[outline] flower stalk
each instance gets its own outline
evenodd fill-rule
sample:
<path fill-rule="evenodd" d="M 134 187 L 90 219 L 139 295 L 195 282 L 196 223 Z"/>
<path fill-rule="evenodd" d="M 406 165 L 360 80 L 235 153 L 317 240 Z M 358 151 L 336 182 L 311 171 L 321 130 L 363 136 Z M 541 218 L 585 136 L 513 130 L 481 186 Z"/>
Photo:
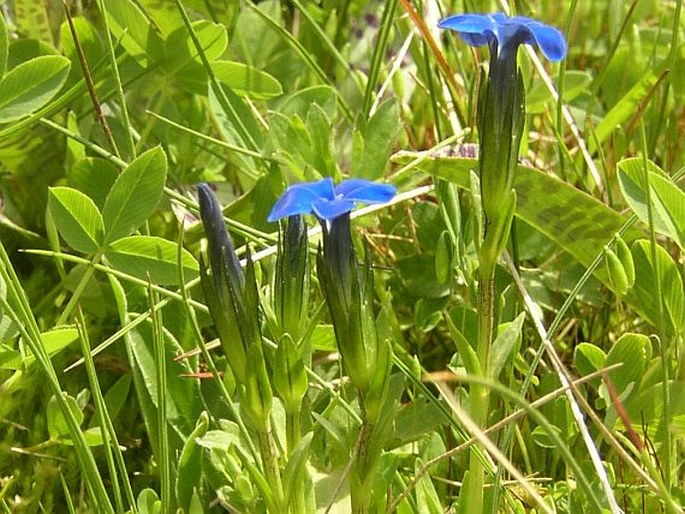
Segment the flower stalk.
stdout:
<path fill-rule="evenodd" d="M 368 251 L 363 269 L 359 267 L 350 229 L 350 212 L 357 202 L 368 203 L 385 203 L 395 195 L 394 187 L 357 179 L 347 180 L 335 187 L 330 177 L 320 181 L 290 186 L 272 209 L 269 220 L 274 221 L 283 217 L 309 213 L 316 215 L 322 227 L 323 243 L 317 254 L 317 272 L 332 321 L 343 367 L 355 389 L 362 413 L 362 424 L 355 448 L 350 475 L 351 512 L 358 514 L 369 512 L 374 496 L 372 488 L 374 471 L 381 447 L 373 441 L 387 390 L 391 365 L 391 352 L 389 342 L 379 340 L 372 305 L 373 279 Z"/>
<path fill-rule="evenodd" d="M 478 281 L 478 328 L 476 350 L 480 371 L 484 377 L 489 377 L 490 352 L 498 316 L 495 276 L 496 265 L 506 246 L 516 206 L 516 193 L 513 187 L 521 139 L 525 123 L 525 91 L 522 76 L 517 64 L 517 51 L 521 44 L 538 45 L 548 59 L 555 61 L 563 59 L 566 53 L 566 41 L 558 30 L 531 19 L 518 16 L 509 18 L 500 12 L 492 15 L 470 14 L 452 16 L 441 21 L 439 27 L 456 31 L 465 42 L 472 46 L 489 46 L 490 62 L 487 77 L 483 73 L 478 101 L 479 167 L 480 197 L 484 221 L 483 231 L 477 242 L 479 264 Z M 465 512 L 479 514 L 483 512 L 485 475 L 483 464 L 475 448 L 470 453 L 468 495 L 463 500 L 466 504 Z M 470 394 L 471 415 L 480 428 L 487 428 L 490 408 L 489 389 L 482 385 L 473 385 Z"/>
<path fill-rule="evenodd" d="M 272 490 L 275 505 L 280 512 L 284 505 L 284 494 L 277 452 L 273 437 L 270 418 L 273 394 L 264 356 L 259 318 L 259 297 L 253 263 L 248 249 L 246 271 L 244 275 L 223 219 L 221 208 L 215 195 L 207 184 L 198 184 L 198 190 L 201 216 L 208 244 L 209 270 L 201 257 L 200 263 L 201 281 L 206 301 L 238 390 L 241 396 L 241 409 L 258 438 L 263 472 Z"/>

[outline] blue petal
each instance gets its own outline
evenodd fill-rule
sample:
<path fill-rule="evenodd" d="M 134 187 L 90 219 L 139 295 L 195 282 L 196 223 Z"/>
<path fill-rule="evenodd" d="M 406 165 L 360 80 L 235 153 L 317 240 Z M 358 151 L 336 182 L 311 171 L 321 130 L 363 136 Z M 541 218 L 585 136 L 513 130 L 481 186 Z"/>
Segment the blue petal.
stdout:
<path fill-rule="evenodd" d="M 280 197 L 272 209 L 267 219 L 270 223 L 285 217 L 298 214 L 307 214 L 313 212 L 313 204 L 322 200 L 327 201 L 333 201 L 335 197 L 333 182 L 331 178 L 328 177 L 316 182 L 296 184 L 288 187 L 284 194 Z"/>
<path fill-rule="evenodd" d="M 437 23 L 439 28 L 448 29 L 456 31 L 464 41 L 471 46 L 483 46 L 491 42 L 495 37 L 496 24 L 493 18 L 489 15 L 471 14 L 463 14 L 449 17 Z"/>
<path fill-rule="evenodd" d="M 354 201 L 343 198 L 332 201 L 327 201 L 323 200 L 314 202 L 312 206 L 314 214 L 320 219 L 331 220 L 349 212 L 353 210 L 355 205 Z"/>
<path fill-rule="evenodd" d="M 559 61 L 565 58 L 567 51 L 567 47 L 565 39 L 562 33 L 556 28 L 531 20 L 527 26 L 540 49 L 547 59 L 553 62 Z"/>
<path fill-rule="evenodd" d="M 349 179 L 340 183 L 335 189 L 336 196 L 355 202 L 359 202 L 368 204 L 385 203 L 392 199 L 396 193 L 396 188 L 389 184 L 381 184 L 362 179 Z"/>
<path fill-rule="evenodd" d="M 517 16 L 509 18 L 501 12 L 490 15 L 472 14 L 455 15 L 439 22 L 438 27 L 457 31 L 462 39 L 471 46 L 482 46 L 490 43 L 496 39 L 499 47 L 504 53 L 515 52 L 520 44 L 538 45 L 545 57 L 551 61 L 560 61 L 566 56 L 567 48 L 565 38 L 559 30 L 527 17 Z"/>

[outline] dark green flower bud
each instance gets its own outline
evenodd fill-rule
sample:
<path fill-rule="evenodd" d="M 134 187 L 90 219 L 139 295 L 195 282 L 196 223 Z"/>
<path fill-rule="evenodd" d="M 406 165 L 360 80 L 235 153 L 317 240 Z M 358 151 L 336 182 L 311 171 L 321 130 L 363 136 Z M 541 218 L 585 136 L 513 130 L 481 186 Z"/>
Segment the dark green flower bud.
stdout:
<path fill-rule="evenodd" d="M 288 216 L 287 223 L 280 236 L 279 252 L 277 257 L 274 290 L 274 307 L 279 326 L 283 333 L 287 333 L 297 342 L 304 330 L 308 319 L 309 289 L 309 262 L 307 232 L 306 226 L 301 215 Z"/>
<path fill-rule="evenodd" d="M 211 276 L 202 257 L 200 261 L 201 282 L 207 304 L 232 371 L 238 384 L 242 384 L 246 381 L 247 357 L 248 348 L 257 345 L 261 356 L 261 335 L 259 325 L 259 298 L 255 277 L 254 267 L 248 251 L 246 275 L 244 275 L 230 237 L 224 224 L 220 206 L 211 188 L 206 184 L 200 184 L 198 188 L 200 204 L 200 211 L 208 244 L 208 252 Z"/>

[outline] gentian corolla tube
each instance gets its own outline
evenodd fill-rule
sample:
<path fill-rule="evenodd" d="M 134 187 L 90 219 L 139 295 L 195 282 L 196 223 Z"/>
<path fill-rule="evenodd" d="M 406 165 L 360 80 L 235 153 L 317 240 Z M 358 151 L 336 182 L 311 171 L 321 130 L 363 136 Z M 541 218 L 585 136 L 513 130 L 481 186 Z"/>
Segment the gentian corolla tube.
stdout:
<path fill-rule="evenodd" d="M 362 179 L 348 179 L 335 187 L 331 178 L 327 177 L 319 181 L 291 185 L 279 199 L 272 209 L 268 217 L 268 222 L 273 222 L 285 217 L 300 214 L 315 214 L 319 219 L 330 221 L 353 210 L 356 203 L 373 204 L 385 203 L 392 199 L 396 192 L 395 186 L 387 184 L 381 184 Z"/>
<path fill-rule="evenodd" d="M 537 45 L 548 60 L 555 62 L 561 60 L 566 56 L 567 46 L 563 34 L 555 28 L 529 18 L 521 16 L 508 17 L 502 13 L 493 14 L 462 14 L 449 17 L 439 22 L 439 27 L 456 31 L 465 42 L 472 46 L 483 46 L 487 44 L 492 48 L 495 42 L 501 58 L 516 52 L 518 46 L 522 44 Z"/>

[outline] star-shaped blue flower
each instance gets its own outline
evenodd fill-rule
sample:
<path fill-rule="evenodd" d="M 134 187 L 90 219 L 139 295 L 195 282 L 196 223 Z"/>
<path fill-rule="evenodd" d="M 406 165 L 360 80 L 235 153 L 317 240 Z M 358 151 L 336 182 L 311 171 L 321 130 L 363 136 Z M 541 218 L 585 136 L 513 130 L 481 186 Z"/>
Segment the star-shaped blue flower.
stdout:
<path fill-rule="evenodd" d="M 522 44 L 537 45 L 548 60 L 553 61 L 560 61 L 566 56 L 567 46 L 563 34 L 557 29 L 532 19 L 521 16 L 508 17 L 502 13 L 493 14 L 462 14 L 449 17 L 439 22 L 438 27 L 456 31 L 465 42 L 472 46 L 483 46 L 487 44 L 492 48 L 496 42 L 500 58 L 516 53 L 518 46 Z"/>
<path fill-rule="evenodd" d="M 285 217 L 300 214 L 314 214 L 321 220 L 332 220 L 353 210 L 356 203 L 373 204 L 387 203 L 396 193 L 396 188 L 388 184 L 381 184 L 362 179 L 347 179 L 335 187 L 331 178 L 328 177 L 315 182 L 297 184 L 290 186 L 274 205 L 268 217 L 268 222 L 273 222 Z"/>

